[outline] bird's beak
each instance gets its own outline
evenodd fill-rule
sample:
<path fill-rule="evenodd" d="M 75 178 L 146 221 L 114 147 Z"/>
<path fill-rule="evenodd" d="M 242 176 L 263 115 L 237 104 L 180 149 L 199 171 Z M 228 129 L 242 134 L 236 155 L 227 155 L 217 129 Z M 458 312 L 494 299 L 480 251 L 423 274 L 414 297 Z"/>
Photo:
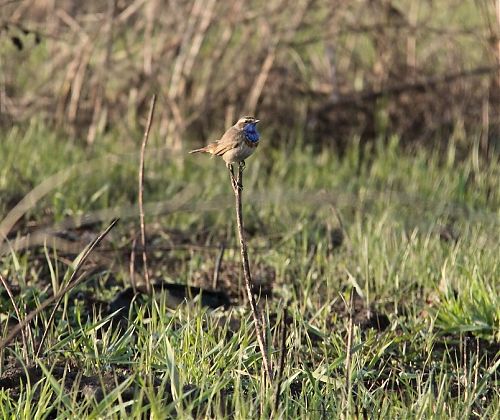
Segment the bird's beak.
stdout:
<path fill-rule="evenodd" d="M 257 119 L 253 122 L 256 124 L 260 122 L 260 121 L 261 120 Z"/>

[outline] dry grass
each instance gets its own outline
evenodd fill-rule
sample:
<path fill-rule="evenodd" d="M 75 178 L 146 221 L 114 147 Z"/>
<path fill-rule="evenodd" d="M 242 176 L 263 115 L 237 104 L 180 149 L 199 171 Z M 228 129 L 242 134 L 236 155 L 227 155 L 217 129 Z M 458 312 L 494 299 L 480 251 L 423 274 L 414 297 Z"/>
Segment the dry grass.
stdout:
<path fill-rule="evenodd" d="M 483 153 L 489 150 L 489 140 L 498 135 L 500 78 L 499 35 L 494 0 L 429 2 L 379 0 L 347 1 L 304 0 L 296 3 L 288 0 L 222 2 L 199 0 L 168 2 L 153 0 L 85 2 L 85 6 L 72 0 L 50 2 L 28 1 L 6 3 L 0 15 L 1 78 L 0 83 L 0 124 L 9 125 L 41 115 L 53 124 L 91 143 L 105 130 L 118 128 L 122 135 L 140 130 L 139 116 L 146 115 L 150 94 L 158 92 L 160 132 L 167 145 L 179 150 L 186 138 L 199 139 L 232 123 L 239 114 L 256 112 L 275 128 L 274 142 L 296 141 L 296 137 L 343 146 L 351 133 L 367 141 L 396 132 L 408 141 L 419 141 L 434 136 L 441 138 L 450 133 L 464 143 L 471 132 L 481 135 Z"/>

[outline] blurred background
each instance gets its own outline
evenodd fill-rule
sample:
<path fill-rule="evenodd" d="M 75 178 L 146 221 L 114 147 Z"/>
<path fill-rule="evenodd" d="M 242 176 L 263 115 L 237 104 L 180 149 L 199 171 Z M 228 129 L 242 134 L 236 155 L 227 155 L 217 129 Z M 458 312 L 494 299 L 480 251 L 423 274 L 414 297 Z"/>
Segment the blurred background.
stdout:
<path fill-rule="evenodd" d="M 476 141 L 482 156 L 491 156 L 499 141 L 500 99 L 500 45 L 499 30 L 500 6 L 497 0 L 334 0 L 261 0 L 246 1 L 186 0 L 172 1 L 150 0 L 122 1 L 27 0 L 23 1 L 1 0 L 0 8 L 0 129 L 5 130 L 15 125 L 38 120 L 80 142 L 92 145 L 105 132 L 118 132 L 125 142 L 141 130 L 151 94 L 158 93 L 158 134 L 168 147 L 179 150 L 204 141 L 215 132 L 220 133 L 243 114 L 257 114 L 267 128 L 267 142 L 295 144 L 304 140 L 315 147 L 329 146 L 342 155 L 348 143 L 356 139 L 364 144 L 396 134 L 404 145 L 445 148 L 450 141 L 466 152 Z"/>

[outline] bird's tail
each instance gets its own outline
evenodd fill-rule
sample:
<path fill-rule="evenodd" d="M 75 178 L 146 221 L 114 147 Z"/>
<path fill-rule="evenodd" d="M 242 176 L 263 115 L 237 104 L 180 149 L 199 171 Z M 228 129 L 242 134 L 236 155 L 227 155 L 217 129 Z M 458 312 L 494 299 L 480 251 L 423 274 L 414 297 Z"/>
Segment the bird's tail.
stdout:
<path fill-rule="evenodd" d="M 202 148 L 196 149 L 189 151 L 189 154 L 205 152 L 209 152 L 207 148 L 208 147 L 204 147 Z"/>
<path fill-rule="evenodd" d="M 217 146 L 217 142 L 213 142 L 215 143 L 211 143 L 202 148 L 192 150 L 188 153 L 199 153 L 203 152 L 208 153 L 213 155 L 214 148 L 218 147 Z"/>

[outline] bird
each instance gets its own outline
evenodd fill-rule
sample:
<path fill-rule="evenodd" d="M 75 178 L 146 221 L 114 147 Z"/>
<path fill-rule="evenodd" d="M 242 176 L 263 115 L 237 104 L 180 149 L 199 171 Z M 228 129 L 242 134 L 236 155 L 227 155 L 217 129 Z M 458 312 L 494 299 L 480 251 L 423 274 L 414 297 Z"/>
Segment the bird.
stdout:
<path fill-rule="evenodd" d="M 188 153 L 209 153 L 213 156 L 221 156 L 230 172 L 233 183 L 235 185 L 233 166 L 234 163 L 238 163 L 241 167 L 245 168 L 245 160 L 255 152 L 260 140 L 260 135 L 255 125 L 261 121 L 251 116 L 243 116 L 231 127 L 228 129 L 220 139 L 202 148 L 192 150 Z"/>

